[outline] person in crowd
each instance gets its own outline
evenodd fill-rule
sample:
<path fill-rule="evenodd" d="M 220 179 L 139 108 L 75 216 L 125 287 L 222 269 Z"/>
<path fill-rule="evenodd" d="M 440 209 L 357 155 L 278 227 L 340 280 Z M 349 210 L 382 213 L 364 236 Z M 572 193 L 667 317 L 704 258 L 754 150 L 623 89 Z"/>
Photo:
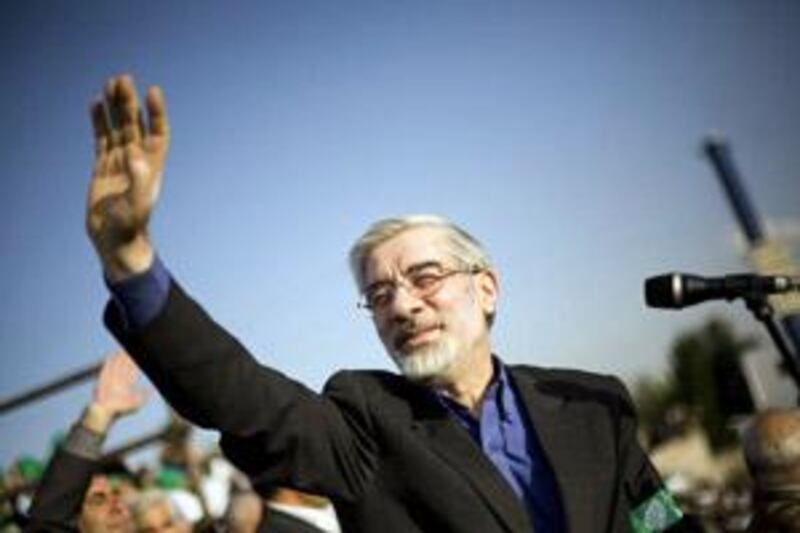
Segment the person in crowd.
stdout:
<path fill-rule="evenodd" d="M 754 484 L 753 517 L 748 531 L 767 533 L 800 533 L 800 409 L 771 409 L 755 415 L 754 419 L 743 435 L 743 448 L 747 465 Z"/>
<path fill-rule="evenodd" d="M 151 489 L 141 493 L 131 507 L 131 511 L 136 533 L 187 533 L 191 531 L 191 525 L 182 515 L 174 503 L 170 499 L 167 494 L 159 490 Z"/>
<path fill-rule="evenodd" d="M 86 225 L 113 296 L 106 309 L 105 322 L 174 408 L 191 422 L 221 431 L 221 447 L 228 458 L 250 476 L 256 490 L 282 485 L 331 498 L 344 532 L 529 532 L 660 531 L 679 526 L 681 514 L 636 439 L 635 413 L 628 392 L 617 378 L 578 371 L 506 364 L 493 350 L 490 332 L 499 306 L 499 276 L 483 246 L 464 229 L 439 216 L 411 216 L 378 221 L 357 240 L 349 255 L 362 306 L 370 312 L 377 334 L 402 375 L 380 371 L 343 371 L 333 375 L 320 395 L 271 368 L 262 365 L 183 290 L 156 253 L 149 222 L 160 191 L 170 134 L 164 95 L 158 87 L 148 89 L 142 114 L 132 76 L 110 78 L 101 97 L 92 107 L 96 151 L 88 198 Z"/>
<path fill-rule="evenodd" d="M 273 488 L 262 496 L 251 490 L 235 492 L 231 497 L 225 518 L 226 530 L 232 533 L 339 533 L 339 528 L 335 514 L 329 501 L 325 498 L 286 488 Z"/>
<path fill-rule="evenodd" d="M 265 525 L 262 533 L 339 533 L 340 530 L 336 515 L 329 500 L 323 497 L 284 487 L 277 487 L 265 493 L 266 505 L 263 521 Z"/>
<path fill-rule="evenodd" d="M 29 532 L 77 531 L 89 533 L 131 532 L 133 527 L 125 496 L 130 487 L 118 474 L 121 470 L 115 463 L 105 467 L 101 461 L 102 443 L 115 420 L 138 410 L 145 402 L 145 395 L 137 387 L 138 369 L 126 352 L 118 351 L 104 361 L 94 388 L 93 397 L 78 421 L 73 425 L 64 442 L 51 461 L 34 496 L 30 511 L 30 520 L 25 530 Z"/>
<path fill-rule="evenodd" d="M 274 488 L 262 496 L 251 490 L 240 491 L 232 494 L 225 516 L 225 523 L 228 531 L 232 533 L 339 533 L 339 525 L 330 502 L 325 498 L 286 488 Z"/>
<path fill-rule="evenodd" d="M 225 530 L 231 533 L 262 533 L 263 529 L 260 529 L 264 515 L 264 503 L 261 497 L 253 491 L 248 490 L 235 492 L 231 494 L 225 514 L 224 518 Z"/>

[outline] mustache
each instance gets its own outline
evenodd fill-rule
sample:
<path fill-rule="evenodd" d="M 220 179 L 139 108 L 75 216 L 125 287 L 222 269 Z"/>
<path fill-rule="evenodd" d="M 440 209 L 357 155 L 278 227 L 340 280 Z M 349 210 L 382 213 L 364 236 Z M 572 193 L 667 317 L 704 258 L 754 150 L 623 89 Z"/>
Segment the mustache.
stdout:
<path fill-rule="evenodd" d="M 399 349 L 410 339 L 420 333 L 441 328 L 442 324 L 438 322 L 430 323 L 423 323 L 413 320 L 408 320 L 402 324 L 394 336 L 393 343 L 394 349 Z"/>

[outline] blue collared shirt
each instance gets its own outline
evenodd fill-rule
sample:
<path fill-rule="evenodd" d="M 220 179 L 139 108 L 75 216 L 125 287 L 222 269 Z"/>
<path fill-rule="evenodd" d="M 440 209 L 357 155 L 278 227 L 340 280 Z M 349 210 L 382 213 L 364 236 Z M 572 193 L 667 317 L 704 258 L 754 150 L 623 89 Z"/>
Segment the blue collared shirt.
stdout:
<path fill-rule="evenodd" d="M 556 482 L 518 392 L 511 381 L 502 362 L 496 356 L 493 360 L 494 374 L 481 406 L 480 416 L 476 418 L 467 408 L 445 396 L 436 394 L 440 401 L 480 447 L 525 505 L 537 533 L 560 533 L 565 531 L 563 509 Z"/>
<path fill-rule="evenodd" d="M 436 395 L 444 406 L 480 447 L 525 505 L 537 533 L 561 533 L 565 531 L 563 508 L 555 478 L 542 449 L 535 431 L 519 395 L 500 360 L 494 357 L 494 376 L 485 395 L 480 414 L 477 418 L 464 407 L 441 394 Z M 166 302 L 171 281 L 169 273 L 157 256 L 149 270 L 121 283 L 108 283 L 114 300 L 120 307 L 129 328 L 135 329 L 145 326 L 159 313 Z"/>

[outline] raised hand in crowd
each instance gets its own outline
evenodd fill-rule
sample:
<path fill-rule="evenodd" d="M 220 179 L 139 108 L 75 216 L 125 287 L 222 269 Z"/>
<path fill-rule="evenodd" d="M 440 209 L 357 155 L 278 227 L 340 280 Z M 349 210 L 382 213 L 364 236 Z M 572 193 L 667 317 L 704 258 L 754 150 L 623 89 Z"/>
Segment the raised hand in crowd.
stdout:
<path fill-rule="evenodd" d="M 87 408 L 81 422 L 84 427 L 99 434 L 105 434 L 115 419 L 136 411 L 145 403 L 146 395 L 143 390 L 137 387 L 139 369 L 126 352 L 120 350 L 111 355 L 103 364 L 94 389 L 92 401 Z"/>
<path fill-rule="evenodd" d="M 142 113 L 133 79 L 128 74 L 110 79 L 106 84 L 103 97 L 93 103 L 91 112 L 95 141 L 95 158 L 88 198 L 86 221 L 87 230 L 109 279 L 119 281 L 146 270 L 152 262 L 153 251 L 148 232 L 148 223 L 159 193 L 170 136 L 164 96 L 159 87 L 150 87 L 145 95 L 146 121 Z"/>
<path fill-rule="evenodd" d="M 111 355 L 103 364 L 93 393 L 93 398 L 50 463 L 35 494 L 30 511 L 30 521 L 25 531 L 79 531 L 85 533 L 121 531 L 131 531 L 132 521 L 119 484 L 112 482 L 111 476 L 103 469 L 101 445 L 114 420 L 137 411 L 145 401 L 145 394 L 137 388 L 138 368 L 125 352 L 120 351 Z"/>

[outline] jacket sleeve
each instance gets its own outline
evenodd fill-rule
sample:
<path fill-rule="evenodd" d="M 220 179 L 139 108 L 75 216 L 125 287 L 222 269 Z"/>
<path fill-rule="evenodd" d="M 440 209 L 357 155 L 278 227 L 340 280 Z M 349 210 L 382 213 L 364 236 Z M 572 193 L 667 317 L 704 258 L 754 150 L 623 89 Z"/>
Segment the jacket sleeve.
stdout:
<path fill-rule="evenodd" d="M 77 519 L 80 514 L 83 500 L 99 462 L 71 453 L 61 446 L 51 460 L 35 493 L 29 514 L 29 521 L 25 528 L 25 532 L 77 532 Z"/>
<path fill-rule="evenodd" d="M 696 531 L 695 527 L 684 516 L 639 442 L 637 418 L 633 402 L 626 388 L 617 378 L 613 378 L 620 399 L 618 407 L 619 433 L 619 458 L 621 482 L 618 486 L 622 489 L 618 497 L 626 500 L 616 508 L 623 510 L 627 516 L 617 516 L 618 527 L 629 527 L 634 531 Z"/>
<path fill-rule="evenodd" d="M 184 417 L 197 425 L 222 432 L 222 447 L 228 458 L 258 483 L 279 483 L 309 491 L 349 499 L 360 491 L 369 477 L 373 444 L 369 436 L 366 399 L 348 378 L 343 376 L 332 381 L 325 394 L 320 395 L 280 373 L 257 362 L 237 340 L 221 327 L 173 281 L 167 301 L 158 316 L 140 330 L 128 330 L 121 314 L 113 301 L 107 306 L 105 318 L 107 326 L 133 357 L 171 406 Z"/>

